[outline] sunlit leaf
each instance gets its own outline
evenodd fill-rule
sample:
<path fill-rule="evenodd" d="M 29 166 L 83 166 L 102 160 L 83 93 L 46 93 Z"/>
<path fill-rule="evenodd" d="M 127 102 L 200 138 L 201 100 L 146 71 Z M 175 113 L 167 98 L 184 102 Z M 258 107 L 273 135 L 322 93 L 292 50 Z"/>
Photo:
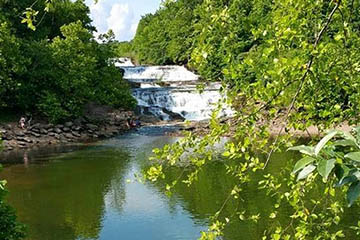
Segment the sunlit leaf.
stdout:
<path fill-rule="evenodd" d="M 295 165 L 294 170 L 293 168 L 293 173 L 295 173 L 302 169 L 308 165 L 316 160 L 315 158 L 308 156 L 306 157 L 305 157 L 298 161 Z"/>
<path fill-rule="evenodd" d="M 346 158 L 350 159 L 354 161 L 360 162 L 360 152 L 353 152 L 346 154 L 345 157 Z"/>
<path fill-rule="evenodd" d="M 316 146 L 314 150 L 316 156 L 317 156 L 324 146 L 335 136 L 339 133 L 337 130 L 334 130 L 329 133 L 323 138 L 322 139 Z"/>
<path fill-rule="evenodd" d="M 316 153 L 314 153 L 314 148 L 310 146 L 300 145 L 301 146 L 297 146 L 289 148 L 288 147 L 288 151 L 298 151 L 304 154 L 312 156 Z"/>
<path fill-rule="evenodd" d="M 355 142 L 351 140 L 347 139 L 348 140 L 339 140 L 334 142 L 334 145 L 337 146 L 350 146 L 357 147 L 357 146 L 356 142 Z"/>
<path fill-rule="evenodd" d="M 334 168 L 335 167 L 336 159 L 332 159 L 328 160 L 326 159 L 324 159 L 319 162 L 317 169 L 319 173 L 323 178 L 327 180 L 329 175 Z"/>
<path fill-rule="evenodd" d="M 297 179 L 298 181 L 304 179 L 312 173 L 316 168 L 315 166 L 311 164 L 312 165 L 309 165 L 302 170 L 298 175 Z"/>

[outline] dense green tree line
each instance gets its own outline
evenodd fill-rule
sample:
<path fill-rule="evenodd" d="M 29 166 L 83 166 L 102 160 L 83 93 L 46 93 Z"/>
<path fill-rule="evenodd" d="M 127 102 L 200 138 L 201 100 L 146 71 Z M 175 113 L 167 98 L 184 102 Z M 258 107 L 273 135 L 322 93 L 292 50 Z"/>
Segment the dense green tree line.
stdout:
<path fill-rule="evenodd" d="M 114 56 L 110 43 L 112 39 L 104 36 L 102 45 L 94 39 L 92 32 L 96 29 L 92 26 L 89 16 L 89 10 L 83 0 L 72 1 L 68 0 L 53 0 L 49 6 L 45 0 L 34 1 L 30 0 L 20 1 L 14 1 L 0 0 L 0 107 L 14 109 L 24 112 L 38 112 L 48 117 L 51 121 L 56 122 L 81 115 L 83 105 L 90 101 L 117 107 L 130 108 L 134 107 L 135 102 L 131 95 L 127 84 L 122 80 L 121 73 L 113 64 L 111 60 Z M 23 14 L 30 5 L 35 17 L 29 24 L 25 24 L 28 19 Z"/>
<path fill-rule="evenodd" d="M 203 0 L 180 0 L 178 1 L 167 1 L 163 2 L 163 6 L 154 14 L 148 14 L 143 17 L 139 24 L 135 38 L 131 42 L 132 56 L 135 56 L 135 60 L 140 63 L 151 64 L 168 64 L 173 63 L 182 64 L 187 63 L 190 57 L 195 31 L 195 23 L 197 22 L 197 18 L 194 14 L 195 9 Z M 119 49 L 118 55 L 129 55 L 121 46 L 127 43 L 121 43 Z"/>

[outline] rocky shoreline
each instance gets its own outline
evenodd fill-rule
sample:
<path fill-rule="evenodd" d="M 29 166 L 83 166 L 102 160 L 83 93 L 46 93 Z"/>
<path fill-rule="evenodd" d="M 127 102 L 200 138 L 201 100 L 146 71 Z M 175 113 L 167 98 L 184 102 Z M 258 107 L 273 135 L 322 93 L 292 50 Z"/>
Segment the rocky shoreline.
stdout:
<path fill-rule="evenodd" d="M 20 128 L 18 123 L 8 123 L 0 125 L 0 138 L 2 141 L 2 150 L 6 152 L 16 150 L 29 148 L 37 146 L 58 145 L 71 144 L 71 143 L 95 141 L 101 139 L 109 138 L 127 131 L 128 127 L 126 123 L 128 117 L 134 116 L 134 112 L 117 110 L 118 111 L 111 111 L 94 118 L 91 114 L 86 117 L 77 119 L 73 121 L 69 121 L 62 124 L 52 124 L 41 121 L 35 122 L 24 129 Z"/>

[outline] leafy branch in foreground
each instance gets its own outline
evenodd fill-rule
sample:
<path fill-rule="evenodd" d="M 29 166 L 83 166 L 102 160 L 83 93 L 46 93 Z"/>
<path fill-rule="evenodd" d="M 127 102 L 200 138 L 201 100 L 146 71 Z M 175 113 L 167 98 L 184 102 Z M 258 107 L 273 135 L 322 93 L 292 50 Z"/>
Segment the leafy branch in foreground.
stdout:
<path fill-rule="evenodd" d="M 224 198 L 225 206 L 234 199 L 240 202 L 245 185 L 255 182 L 275 202 L 269 217 L 272 221 L 265 226 L 263 239 L 336 239 L 351 235 L 346 227 L 338 225 L 343 221 L 342 216 L 348 204 L 353 204 L 359 193 L 359 184 L 355 178 L 357 174 L 351 166 L 357 167 L 355 159 L 358 155 L 356 147 L 336 146 L 334 153 L 327 153 L 333 146 L 331 140 L 337 137 L 344 142 L 349 140 L 350 136 L 334 132 L 326 137 L 311 151 L 312 147 L 304 147 L 301 151 L 310 151 L 310 155 L 300 161 L 294 168 L 298 181 L 290 169 L 282 169 L 277 173 L 268 174 L 267 162 L 270 166 L 274 158 L 273 154 L 293 146 L 295 142 L 294 137 L 299 131 L 305 131 L 311 126 L 317 126 L 320 132 L 345 122 L 353 125 L 359 121 L 360 58 L 356 51 L 360 46 L 359 17 L 351 13 L 359 8 L 359 2 L 346 0 L 340 1 L 281 0 L 269 3 L 265 1 L 234 0 L 230 1 L 207 0 L 198 6 L 197 13 L 199 18 L 197 38 L 194 42 L 191 64 L 204 76 L 215 76 L 213 80 L 221 79 L 223 84 L 228 88 L 228 101 L 237 113 L 231 122 L 223 124 L 215 113 L 212 117 L 209 134 L 205 136 L 195 136 L 190 134 L 181 141 L 156 152 L 156 175 L 162 178 L 166 178 L 162 171 L 169 165 L 174 166 L 190 158 L 186 166 L 189 170 L 185 184 L 195 181 L 203 166 L 219 158 L 227 164 L 228 173 L 235 177 L 233 187 Z M 229 216 L 224 216 L 222 207 L 211 219 L 209 231 L 202 233 L 202 239 L 220 239 L 232 221 Z M 242 214 L 245 210 L 240 206 L 237 210 L 240 219 L 261 221 L 264 217 L 255 212 Z M 220 141 L 223 133 L 230 133 L 232 137 L 224 144 L 223 150 L 220 154 L 214 153 L 214 148 Z M 279 219 L 279 208 L 287 210 L 289 222 L 284 222 Z M 346 190 L 348 197 L 348 201 L 340 197 Z M 325 184 L 318 180 L 319 175 L 326 180 Z M 262 179 L 256 178 L 255 173 L 264 175 Z M 347 185 L 343 188 L 334 188 L 338 184 Z M 340 148 L 344 152 L 344 156 L 338 156 Z M 277 140 L 273 141 L 274 134 Z"/>
<path fill-rule="evenodd" d="M 324 182 L 329 181 L 329 178 L 333 177 L 337 179 L 335 186 L 337 187 L 341 187 L 349 185 L 347 192 L 347 199 L 350 207 L 360 195 L 360 127 L 358 127 L 353 129 L 353 134 L 347 132 L 335 130 L 330 132 L 315 146 L 305 146 L 303 145 L 290 148 L 288 149 L 291 150 L 299 151 L 305 155 L 305 157 L 298 161 L 293 169 L 293 173 L 298 173 L 297 180 L 301 180 L 306 178 L 316 170 L 322 177 Z"/>

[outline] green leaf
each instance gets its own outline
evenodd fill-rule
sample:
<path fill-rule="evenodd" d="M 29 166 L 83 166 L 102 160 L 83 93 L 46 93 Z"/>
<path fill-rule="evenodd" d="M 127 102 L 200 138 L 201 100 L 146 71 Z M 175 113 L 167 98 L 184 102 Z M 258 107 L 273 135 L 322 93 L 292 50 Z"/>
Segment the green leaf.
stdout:
<path fill-rule="evenodd" d="M 356 139 L 353 135 L 348 132 L 342 132 L 342 133 L 344 137 L 344 139 L 353 141 L 357 146 L 357 142 Z"/>
<path fill-rule="evenodd" d="M 346 154 L 345 157 L 346 158 L 350 159 L 354 161 L 360 162 L 360 152 L 353 152 Z"/>
<path fill-rule="evenodd" d="M 336 131 L 338 130 L 332 130 L 334 131 L 330 131 L 316 146 L 314 151 L 316 156 L 317 156 L 322 149 L 328 142 L 329 141 L 340 132 Z"/>
<path fill-rule="evenodd" d="M 349 146 L 358 147 L 356 143 L 356 142 L 353 141 L 349 139 L 345 139 L 347 140 L 339 140 L 334 142 L 334 145 L 337 146 L 345 146 L 343 147 Z"/>
<path fill-rule="evenodd" d="M 352 183 L 348 190 L 347 194 L 347 198 L 349 205 L 349 207 L 353 205 L 353 204 L 359 196 L 360 194 L 360 181 L 359 181 Z"/>
<path fill-rule="evenodd" d="M 298 161 L 295 165 L 293 171 L 293 173 L 295 173 L 302 169 L 308 165 L 316 160 L 315 158 L 308 156 L 306 157 L 305 157 Z"/>
<path fill-rule="evenodd" d="M 304 154 L 312 156 L 314 155 L 314 148 L 310 146 L 300 145 L 301 146 L 297 146 L 289 148 L 288 147 L 288 151 L 298 151 Z"/>
<path fill-rule="evenodd" d="M 353 128 L 353 130 L 356 134 L 358 139 L 359 137 L 360 139 L 360 126 Z"/>
<path fill-rule="evenodd" d="M 336 160 L 337 159 L 332 159 L 328 160 L 324 159 L 319 162 L 317 169 L 319 173 L 323 178 L 327 180 L 329 175 L 335 166 Z"/>
<path fill-rule="evenodd" d="M 350 175 L 352 176 L 348 176 L 342 179 L 336 184 L 335 183 L 335 187 L 340 187 L 345 185 L 349 183 L 353 183 L 359 180 L 355 175 Z"/>
<path fill-rule="evenodd" d="M 312 165 L 309 165 L 306 167 L 298 174 L 297 181 L 304 179 L 312 173 L 316 168 L 315 166 L 311 164 Z"/>
<path fill-rule="evenodd" d="M 339 180 L 339 181 L 343 179 L 347 176 L 348 176 L 351 169 L 344 164 L 336 164 L 335 168 L 335 172 L 336 176 Z"/>

